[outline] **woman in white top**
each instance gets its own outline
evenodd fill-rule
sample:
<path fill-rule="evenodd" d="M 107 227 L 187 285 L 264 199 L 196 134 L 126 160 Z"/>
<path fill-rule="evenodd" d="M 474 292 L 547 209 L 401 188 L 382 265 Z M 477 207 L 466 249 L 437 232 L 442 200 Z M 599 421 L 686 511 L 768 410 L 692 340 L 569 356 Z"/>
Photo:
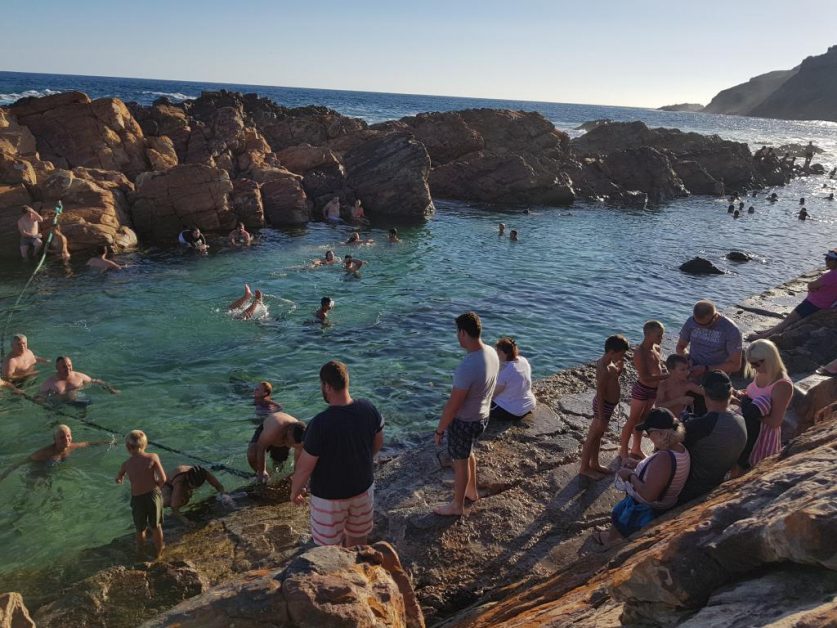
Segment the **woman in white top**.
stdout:
<path fill-rule="evenodd" d="M 518 348 L 515 341 L 508 337 L 502 337 L 495 345 L 500 362 L 500 368 L 492 400 L 490 412 L 490 419 L 518 420 L 535 409 L 536 405 L 536 399 L 532 391 L 531 368 L 527 359 L 519 355 Z"/>

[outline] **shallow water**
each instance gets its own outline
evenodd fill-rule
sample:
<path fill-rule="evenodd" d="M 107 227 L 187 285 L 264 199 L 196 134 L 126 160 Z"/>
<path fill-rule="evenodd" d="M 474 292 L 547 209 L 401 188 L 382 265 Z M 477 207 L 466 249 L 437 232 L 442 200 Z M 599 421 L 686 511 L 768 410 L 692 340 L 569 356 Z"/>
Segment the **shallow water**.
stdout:
<path fill-rule="evenodd" d="M 387 245 L 384 230 L 365 231 L 377 243 L 352 249 L 344 244 L 350 229 L 316 223 L 296 231 L 264 230 L 250 250 L 225 250 L 219 241 L 208 258 L 154 250 L 128 256 L 129 270 L 103 276 L 76 267 L 70 276 L 56 263 L 37 277 L 7 333 L 26 333 L 35 352 L 53 359 L 60 354 L 72 355 L 76 369 L 111 382 L 123 392 L 117 397 L 95 388 L 85 393 L 91 405 L 47 411 L 22 399 L 0 395 L 0 470 L 49 442 L 52 426 L 61 421 L 72 426 L 76 440 L 109 439 L 109 434 L 89 426 L 89 421 L 120 434 L 142 427 L 153 440 L 210 460 L 247 470 L 246 446 L 254 428 L 250 391 L 258 380 L 268 378 L 288 412 L 306 420 L 323 408 L 316 372 L 327 359 L 339 358 L 350 364 L 353 395 L 371 398 L 387 417 L 387 441 L 407 444 L 430 433 L 450 387 L 452 370 L 460 358 L 453 318 L 469 308 L 481 313 L 487 340 L 514 334 L 538 377 L 593 358 L 608 334 L 621 332 L 638 342 L 643 321 L 659 317 L 674 334 L 697 298 L 711 298 L 723 307 L 822 264 L 822 252 L 836 244 L 837 204 L 822 200 L 824 177 L 812 177 L 778 190 L 782 200 L 771 206 L 757 198 L 755 214 L 732 220 L 722 199 L 693 197 L 648 210 L 625 210 L 582 204 L 566 209 L 533 208 L 529 216 L 520 209 L 496 213 L 475 205 L 439 202 L 436 216 L 424 226 L 401 230 L 403 244 Z M 24 466 L 0 484 L 0 574 L 58 564 L 84 548 L 100 545 L 131 531 L 127 489 L 112 482 L 125 454 L 122 444 L 78 451 L 66 462 L 49 468 Z M 758 142 L 808 141 L 837 148 L 837 125 L 773 121 L 573 105 L 548 105 L 555 121 L 573 122 L 621 115 L 706 131 Z M 365 107 L 368 119 L 406 115 L 412 110 L 515 105 L 471 100 L 295 90 L 355 116 Z M 226 305 L 239 296 L 245 281 L 267 293 L 268 316 L 258 321 L 237 321 L 226 314 Z M 347 279 L 337 267 L 310 269 L 309 262 L 331 248 L 366 260 L 360 279 Z M 0 286 L 0 309 L 12 304 L 32 268 L 19 262 L 4 262 Z M 699 253 L 730 271 L 724 276 L 690 277 L 678 272 L 677 265 Z M 325 295 L 337 301 L 329 329 L 307 323 Z M 733 249 L 749 251 L 758 259 L 743 266 L 724 261 L 723 255 Z M 518 244 L 495 235 L 500 220 L 521 233 Z M 796 218 L 797 198 L 806 195 L 812 219 L 802 224 Z M 160 452 L 167 469 L 189 458 Z M 67 89 L 63 84 L 19 85 L 16 89 Z M 146 83 L 145 91 L 187 91 L 188 84 L 167 90 Z M 228 488 L 242 483 L 236 476 L 219 475 Z M 8 93 L 7 76 L 0 72 L 0 93 Z M 834 151 L 818 160 L 832 164 Z"/>

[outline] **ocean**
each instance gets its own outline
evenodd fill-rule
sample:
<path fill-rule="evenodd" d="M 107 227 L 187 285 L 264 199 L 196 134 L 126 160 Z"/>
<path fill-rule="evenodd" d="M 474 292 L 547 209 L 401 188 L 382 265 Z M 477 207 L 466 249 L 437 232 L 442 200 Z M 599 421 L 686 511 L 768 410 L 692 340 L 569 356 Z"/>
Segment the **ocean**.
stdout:
<path fill-rule="evenodd" d="M 189 257 L 172 250 L 145 249 L 121 258 L 128 270 L 103 276 L 87 271 L 81 258 L 68 269 L 54 263 L 38 275 L 20 310 L 13 313 L 9 334 L 26 333 L 35 352 L 52 360 L 58 355 L 71 355 L 76 369 L 109 381 L 123 392 L 115 397 L 95 387 L 86 392 L 87 407 L 63 407 L 48 411 L 21 398 L 0 397 L 0 471 L 50 442 L 50 433 L 57 422 L 70 423 L 76 440 L 97 440 L 138 428 L 169 447 L 246 470 L 246 448 L 256 423 L 249 391 L 261 379 L 271 380 L 287 412 L 306 420 L 324 408 L 317 381 L 318 367 L 331 358 L 343 359 L 351 368 L 353 395 L 371 399 L 386 417 L 387 444 L 403 446 L 429 437 L 451 386 L 451 373 L 461 356 L 452 319 L 470 308 L 482 315 L 487 342 L 512 334 L 538 377 L 593 359 L 607 335 L 618 332 L 637 343 L 644 320 L 658 318 L 673 338 L 698 298 L 712 298 L 723 308 L 821 264 L 823 251 L 836 245 L 837 204 L 823 199 L 836 182 L 809 176 L 778 190 L 779 203 L 751 200 L 757 211 L 736 221 L 727 215 L 725 200 L 696 196 L 642 210 L 578 203 L 571 208 L 523 207 L 498 211 L 473 203 L 437 202 L 437 214 L 424 225 L 402 229 L 402 245 L 388 245 L 385 232 L 372 227 L 363 234 L 376 242 L 353 252 L 367 262 L 359 279 L 348 279 L 334 268 L 311 269 L 310 262 L 330 248 L 342 255 L 349 228 L 315 223 L 299 229 L 261 231 L 250 250 L 231 250 L 215 239 L 208 257 Z M 752 146 L 815 142 L 827 151 L 816 159 L 831 168 L 837 163 L 837 123 L 795 122 L 617 107 L 131 79 L 0 72 L 0 102 L 75 89 L 94 97 L 113 96 L 148 104 L 162 95 L 177 101 L 220 88 L 261 94 L 285 106 L 323 105 L 373 123 L 427 111 L 496 107 L 539 111 L 558 127 L 577 136 L 576 126 L 591 119 L 636 120 L 748 142 Z M 78 451 L 65 462 L 46 469 L 25 464 L 0 482 L 0 579 L 11 583 L 21 571 L 72 562 L 81 549 L 102 545 L 131 531 L 127 489 L 113 484 L 113 477 L 126 454 L 119 443 Z M 258 321 L 237 321 L 226 314 L 226 305 L 239 296 L 245 282 L 267 293 L 268 316 Z M 30 265 L 4 261 L 0 281 L 0 307 L 5 313 L 30 275 Z M 709 258 L 729 272 L 721 276 L 691 277 L 676 270 L 680 263 L 698 254 Z M 324 329 L 308 323 L 322 296 L 334 298 L 333 326 Z M 739 265 L 723 259 L 730 249 L 751 252 L 755 261 Z M 520 243 L 496 236 L 498 221 L 520 231 Z M 800 196 L 806 196 L 812 219 L 802 223 L 795 218 Z M 189 461 L 188 457 L 161 452 L 166 468 Z M 27 389 L 33 393 L 52 368 L 45 364 L 42 376 Z M 224 484 L 233 489 L 243 480 L 222 474 Z"/>

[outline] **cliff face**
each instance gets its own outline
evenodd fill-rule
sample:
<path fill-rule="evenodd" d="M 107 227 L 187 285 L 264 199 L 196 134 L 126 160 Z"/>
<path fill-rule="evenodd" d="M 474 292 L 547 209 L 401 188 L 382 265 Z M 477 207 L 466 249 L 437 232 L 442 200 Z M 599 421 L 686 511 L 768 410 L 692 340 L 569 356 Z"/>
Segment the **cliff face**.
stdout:
<path fill-rule="evenodd" d="M 710 113 L 752 116 L 785 119 L 812 120 L 837 120 L 837 46 L 831 46 L 825 54 L 807 58 L 796 68 L 771 72 L 754 77 L 747 82 L 722 91 L 716 95 L 703 111 Z"/>
<path fill-rule="evenodd" d="M 703 110 L 709 113 L 735 115 L 753 115 L 752 111 L 798 72 L 798 68 L 770 72 L 755 77 L 746 82 L 719 92 Z"/>
<path fill-rule="evenodd" d="M 766 117 L 789 119 L 802 119 L 837 120 L 837 45 L 829 48 L 826 54 L 805 59 L 796 74 L 783 83 L 760 104 L 752 110 L 751 115 Z"/>

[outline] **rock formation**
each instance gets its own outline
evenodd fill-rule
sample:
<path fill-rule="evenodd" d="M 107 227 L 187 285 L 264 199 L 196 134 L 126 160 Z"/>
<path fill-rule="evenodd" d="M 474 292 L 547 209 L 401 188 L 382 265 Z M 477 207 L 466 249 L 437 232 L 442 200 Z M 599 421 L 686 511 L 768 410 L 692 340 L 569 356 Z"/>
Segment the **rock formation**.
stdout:
<path fill-rule="evenodd" d="M 724 274 L 724 271 L 716 267 L 711 261 L 701 257 L 696 257 L 682 264 L 679 268 L 682 272 L 699 275 L 706 274 Z"/>
<path fill-rule="evenodd" d="M 799 67 L 788 70 L 782 70 L 769 72 L 755 77 L 746 82 L 721 91 L 716 95 L 703 110 L 708 113 L 735 115 L 750 115 L 750 112 L 797 72 Z"/>
<path fill-rule="evenodd" d="M 694 103 L 681 103 L 677 104 L 662 106 L 657 109 L 663 111 L 680 112 L 701 112 L 704 110 L 704 106 L 702 104 Z"/>

